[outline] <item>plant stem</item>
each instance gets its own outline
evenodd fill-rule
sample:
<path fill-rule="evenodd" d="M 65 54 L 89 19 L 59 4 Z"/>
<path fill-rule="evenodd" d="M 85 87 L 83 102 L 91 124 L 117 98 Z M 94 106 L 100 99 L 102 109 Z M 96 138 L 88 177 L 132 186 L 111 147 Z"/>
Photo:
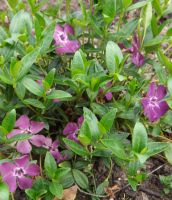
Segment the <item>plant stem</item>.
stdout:
<path fill-rule="evenodd" d="M 12 192 L 11 195 L 11 199 L 14 200 L 16 200 L 14 198 L 14 194 Z"/>

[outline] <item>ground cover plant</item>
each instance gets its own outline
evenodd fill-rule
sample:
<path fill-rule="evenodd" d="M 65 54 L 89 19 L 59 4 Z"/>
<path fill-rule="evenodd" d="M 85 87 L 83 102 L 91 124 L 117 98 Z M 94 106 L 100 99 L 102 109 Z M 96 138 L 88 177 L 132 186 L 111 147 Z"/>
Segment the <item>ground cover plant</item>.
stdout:
<path fill-rule="evenodd" d="M 0 120 L 0 199 L 5 200 L 11 199 L 54 200 L 90 199 L 94 200 L 103 199 L 172 199 L 172 193 L 172 134 L 172 29 L 172 0 L 92 0 L 88 1 L 60 0 L 8 0 L 0 2 Z M 149 179 L 158 187 L 158 193 L 150 184 Z M 146 182 L 150 188 L 144 188 Z"/>

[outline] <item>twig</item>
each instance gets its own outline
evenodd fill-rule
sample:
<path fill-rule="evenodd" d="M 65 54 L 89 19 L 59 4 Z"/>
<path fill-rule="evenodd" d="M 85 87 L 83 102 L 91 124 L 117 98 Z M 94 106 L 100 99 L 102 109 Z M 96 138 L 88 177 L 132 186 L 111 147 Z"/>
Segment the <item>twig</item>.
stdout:
<path fill-rule="evenodd" d="M 144 192 L 154 196 L 160 198 L 162 197 L 160 193 L 153 191 L 149 189 L 145 188 L 141 186 L 140 185 L 139 189 Z"/>
<path fill-rule="evenodd" d="M 149 173 L 148 172 L 148 176 L 149 176 L 163 167 L 165 164 L 163 164 L 161 165 Z"/>

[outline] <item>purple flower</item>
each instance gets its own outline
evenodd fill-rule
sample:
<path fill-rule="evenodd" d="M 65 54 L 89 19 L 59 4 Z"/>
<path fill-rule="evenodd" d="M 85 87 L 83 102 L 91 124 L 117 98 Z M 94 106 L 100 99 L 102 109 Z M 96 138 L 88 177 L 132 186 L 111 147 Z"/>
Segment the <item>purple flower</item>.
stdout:
<path fill-rule="evenodd" d="M 140 49 L 140 43 L 139 39 L 137 35 L 134 35 L 133 41 L 132 43 L 132 47 L 127 50 L 127 52 L 131 53 L 132 55 L 132 61 L 135 65 L 139 67 L 144 64 L 144 56 L 141 54 Z"/>
<path fill-rule="evenodd" d="M 32 179 L 27 176 L 35 176 L 39 175 L 40 171 L 39 166 L 35 164 L 30 164 L 29 161 L 29 157 L 30 156 L 26 155 L 19 158 L 15 159 L 13 163 L 11 162 L 4 162 L 4 163 L 0 165 L 0 172 L 2 176 L 3 180 L 9 187 L 10 192 L 15 192 L 18 184 L 19 188 L 24 190 L 32 187 Z"/>
<path fill-rule="evenodd" d="M 73 122 L 71 122 L 67 123 L 67 124 L 64 129 L 63 131 L 63 135 L 67 136 L 67 138 L 76 142 L 80 142 L 79 141 L 77 137 L 77 133 L 80 127 L 81 127 L 84 120 L 84 117 L 82 116 L 78 118 L 77 123 Z"/>
<path fill-rule="evenodd" d="M 56 52 L 57 54 L 74 53 L 80 48 L 80 45 L 78 40 L 71 40 L 69 39 L 69 35 L 74 35 L 74 31 L 72 27 L 70 25 L 66 24 L 64 25 L 64 29 L 61 25 L 57 24 L 55 29 L 54 36 L 53 35 L 55 42 L 56 47 L 57 45 Z"/>
<path fill-rule="evenodd" d="M 77 133 L 78 129 L 78 127 L 77 123 L 71 122 L 67 123 L 67 124 L 64 129 L 63 131 L 63 135 L 69 135 L 75 133 Z"/>
<path fill-rule="evenodd" d="M 52 140 L 53 139 L 46 137 L 44 141 L 44 144 L 41 146 L 43 147 L 50 151 L 50 152 L 57 162 L 58 163 L 59 163 L 65 160 L 66 158 L 67 157 L 63 157 L 61 153 L 60 153 L 58 149 L 59 143 L 58 139 L 57 141 L 56 139 L 53 143 Z"/>
<path fill-rule="evenodd" d="M 110 92 L 109 92 L 105 94 L 105 97 L 107 101 L 111 101 L 113 97 L 113 94 Z"/>
<path fill-rule="evenodd" d="M 144 115 L 152 122 L 156 121 L 157 120 L 167 112 L 169 108 L 167 103 L 162 99 L 166 96 L 167 90 L 166 92 L 166 87 L 165 87 L 162 85 L 157 86 L 155 82 L 152 82 L 149 87 L 148 93 L 147 93 L 146 97 L 143 98 L 141 102 L 142 102 L 143 107 L 144 111 Z"/>
<path fill-rule="evenodd" d="M 30 139 L 21 141 L 18 141 L 17 144 L 16 149 L 17 147 L 17 151 L 23 154 L 29 154 L 32 148 L 30 144 L 31 143 L 36 146 L 39 147 L 43 144 L 45 137 L 42 135 L 35 135 L 38 133 L 44 128 L 44 123 L 42 122 L 30 121 L 28 117 L 29 116 L 23 115 L 16 121 L 15 127 L 18 129 L 13 129 L 13 131 L 7 135 L 7 138 L 11 138 L 15 136 L 16 135 L 26 133 L 26 134 L 30 134 Z"/>

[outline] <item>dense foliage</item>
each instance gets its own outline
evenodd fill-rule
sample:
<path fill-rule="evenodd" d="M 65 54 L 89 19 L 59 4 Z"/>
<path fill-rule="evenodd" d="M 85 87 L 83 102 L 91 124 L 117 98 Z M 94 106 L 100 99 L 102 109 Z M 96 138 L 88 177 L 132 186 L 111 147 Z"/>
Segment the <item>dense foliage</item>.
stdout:
<path fill-rule="evenodd" d="M 123 0 L 94 0 L 87 1 L 78 0 L 78 7 L 72 8 L 70 0 L 63 1 L 7 0 L 7 8 L 1 11 L 0 18 L 0 111 L 1 124 L 0 129 L 0 172 L 1 176 L 0 195 L 3 200 L 8 200 L 10 191 L 12 200 L 17 189 L 24 190 L 27 198 L 35 200 L 43 198 L 47 200 L 51 200 L 56 197 L 61 200 L 63 194 L 63 190 L 76 184 L 79 190 L 92 194 L 92 199 L 99 199 L 105 192 L 105 188 L 109 185 L 108 181 L 112 172 L 112 166 L 117 165 L 125 172 L 127 179 L 133 190 L 137 190 L 137 185 L 145 180 L 148 175 L 145 169 L 145 163 L 150 157 L 160 154 L 165 157 L 166 161 L 172 164 L 172 139 L 171 135 L 172 119 L 172 56 L 171 52 L 172 36 L 172 19 L 168 17 L 172 9 L 172 0 L 145 0 L 141 1 Z M 108 172 L 106 179 L 97 183 L 94 170 L 96 164 L 101 160 L 101 164 L 105 166 Z M 162 175 L 162 180 L 165 185 L 172 184 L 165 179 Z"/>

